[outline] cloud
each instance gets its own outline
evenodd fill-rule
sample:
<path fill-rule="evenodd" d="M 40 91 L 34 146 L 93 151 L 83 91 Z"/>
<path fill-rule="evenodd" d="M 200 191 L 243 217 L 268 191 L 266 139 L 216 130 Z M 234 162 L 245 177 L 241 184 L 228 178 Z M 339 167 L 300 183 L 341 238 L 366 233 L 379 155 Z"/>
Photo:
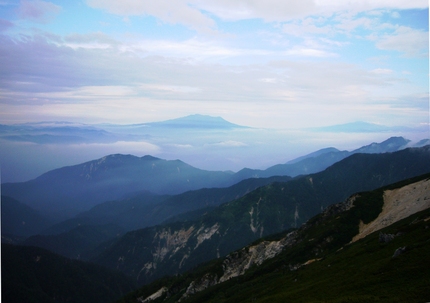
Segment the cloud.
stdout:
<path fill-rule="evenodd" d="M 399 26 L 394 33 L 389 34 L 385 34 L 379 37 L 376 42 L 376 46 L 380 49 L 385 50 L 392 50 L 400 52 L 406 55 L 411 57 L 416 56 L 422 56 L 428 57 L 429 37 L 429 34 L 430 33 L 404 26 Z"/>
<path fill-rule="evenodd" d="M 228 147 L 244 147 L 248 145 L 244 143 L 239 141 L 229 140 L 228 141 L 224 141 L 212 144 L 210 144 L 211 146 Z"/>
<path fill-rule="evenodd" d="M 202 9 L 208 11 L 222 19 L 235 21 L 240 20 L 258 18 L 271 22 L 274 21 L 283 21 L 290 18 L 299 17 L 314 12 L 316 8 L 316 6 L 313 0 L 292 1 L 274 0 L 261 1 L 257 0 L 243 0 L 231 1 L 227 0 L 207 1 L 201 1 L 197 0 L 193 3 Z"/>
<path fill-rule="evenodd" d="M 428 8 L 428 2 L 424 0 L 404 1 L 375 0 L 371 1 L 353 0 L 349 1 L 335 0 L 324 1 L 320 0 L 304 0 L 300 1 L 288 0 L 269 0 L 265 1 L 257 0 L 177 0 L 171 1 L 163 0 L 154 2 L 135 0 L 128 0 L 119 2 L 114 0 L 87 0 L 87 4 L 91 7 L 101 9 L 113 14 L 124 16 L 138 16 L 151 15 L 166 23 L 173 24 L 180 24 L 200 32 L 213 33 L 217 26 L 215 17 L 229 21 L 261 19 L 267 22 L 282 22 L 305 19 L 311 16 L 329 16 L 343 12 L 350 12 L 357 13 L 381 9 L 405 9 Z M 315 33 L 328 30 L 310 25 L 307 30 Z M 290 26 L 286 31 L 296 32 L 294 27 Z M 364 22 L 364 18 L 354 22 Z M 393 18 L 397 18 L 398 14 L 393 14 Z"/>
<path fill-rule="evenodd" d="M 50 2 L 43 1 L 39 0 L 34 0 L 32 1 L 22 0 L 18 9 L 18 15 L 23 19 L 29 20 L 33 22 L 40 23 L 47 23 L 53 19 L 61 11 L 61 7 Z"/>
<path fill-rule="evenodd" d="M 0 35 L 0 109 L 3 119 L 9 121 L 30 119 L 34 120 L 64 120 L 133 123 L 173 118 L 196 113 L 224 116 L 241 116 L 240 124 L 256 127 L 284 127 L 291 125 L 319 124 L 325 121 L 333 122 L 337 119 L 349 117 L 354 120 L 366 120 L 367 115 L 381 115 L 388 118 L 391 111 L 390 102 L 395 102 L 400 95 L 422 92 L 422 87 L 412 86 L 407 80 L 411 77 L 397 72 L 388 75 L 388 68 L 378 69 L 378 65 L 369 69 L 337 60 L 304 60 L 306 54 L 326 56 L 335 54 L 311 44 L 271 52 L 274 61 L 267 63 L 227 65 L 178 57 L 148 56 L 131 47 L 124 51 L 123 44 L 105 39 L 103 35 L 96 34 L 87 36 L 77 36 L 51 40 L 44 36 L 22 39 L 14 39 Z M 85 47 L 71 48 L 68 43 L 86 44 L 94 41 L 109 43 L 111 47 L 96 49 Z M 410 120 L 413 116 L 412 112 L 405 115 Z M 389 100 L 381 106 L 380 100 Z M 300 54 L 300 61 L 295 57 Z"/>
<path fill-rule="evenodd" d="M 373 73 L 376 74 L 392 74 L 393 72 L 393 70 L 389 69 L 378 68 L 370 71 Z"/>
<path fill-rule="evenodd" d="M 122 1 L 110 0 L 87 0 L 88 5 L 94 8 L 102 9 L 116 15 L 128 16 L 149 15 L 153 16 L 169 24 L 180 24 L 192 28 L 197 31 L 205 31 L 209 32 L 213 31 L 217 24 L 213 20 L 191 5 L 190 1 L 176 0 L 143 1 L 137 0 L 126 0 Z"/>
<path fill-rule="evenodd" d="M 319 58 L 328 57 L 333 57 L 337 54 L 314 48 L 300 47 L 295 47 L 291 49 L 286 51 L 285 50 L 285 54 L 290 56 L 294 56 L 315 57 L 321 57 Z"/>
<path fill-rule="evenodd" d="M 168 144 L 168 146 L 176 149 L 191 149 L 196 148 L 193 145 L 189 144 Z"/>
<path fill-rule="evenodd" d="M 10 28 L 12 28 L 14 26 L 13 23 L 7 20 L 3 19 L 0 18 L 0 32 L 5 31 Z"/>
<path fill-rule="evenodd" d="M 64 37 L 65 45 L 74 49 L 82 48 L 95 49 L 103 49 L 119 47 L 121 44 L 120 42 L 101 32 L 94 32 L 96 33 L 82 34 L 74 33 Z"/>
<path fill-rule="evenodd" d="M 175 94 L 180 93 L 196 93 L 202 91 L 198 87 L 184 86 L 167 85 L 159 84 L 144 84 L 139 87 L 144 90 L 151 90 L 159 92 L 167 93 L 171 93 Z"/>
<path fill-rule="evenodd" d="M 349 1 L 339 0 L 308 0 L 300 1 L 272 0 L 268 1 L 252 0 L 237 0 L 233 1 L 227 0 L 214 0 L 210 1 L 198 0 L 188 1 L 196 6 L 207 11 L 222 19 L 234 21 L 257 18 L 270 22 L 281 22 L 304 18 L 309 16 L 322 15 L 329 16 L 342 11 L 352 11 L 355 13 L 378 9 L 405 9 L 428 8 L 428 1 L 424 0 L 417 0 L 407 1 L 397 0 L 393 1 L 387 0 L 379 0 L 371 1 L 353 0 Z"/>

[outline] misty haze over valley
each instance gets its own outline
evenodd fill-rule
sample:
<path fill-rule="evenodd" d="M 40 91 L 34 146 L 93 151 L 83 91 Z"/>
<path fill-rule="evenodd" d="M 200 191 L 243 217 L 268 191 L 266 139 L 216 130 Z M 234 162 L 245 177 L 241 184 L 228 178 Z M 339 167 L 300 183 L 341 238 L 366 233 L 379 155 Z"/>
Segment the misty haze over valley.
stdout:
<path fill-rule="evenodd" d="M 222 118 L 196 114 L 171 120 L 150 123 L 132 124 L 82 124 L 67 122 L 47 122 L 5 125 L 0 125 L 0 138 L 2 145 L 0 156 L 2 167 L 2 182 L 10 182 L 27 181 L 55 168 L 77 164 L 116 153 L 140 156 L 149 155 L 169 160 L 179 159 L 199 169 L 236 172 L 244 168 L 264 169 L 277 164 L 285 163 L 298 157 L 316 150 L 328 147 L 351 151 L 373 142 L 380 142 L 392 136 L 403 136 L 409 140 L 407 146 L 423 145 L 421 140 L 428 139 L 427 128 L 390 127 L 368 123 L 355 123 L 308 129 L 284 129 L 255 128 L 231 123 Z"/>
<path fill-rule="evenodd" d="M 429 90 L 429 2 L 425 0 L 323 0 L 233 0 L 118 1 L 112 0 L 0 0 L 0 113 L 1 303 L 259 303 L 276 302 L 331 303 L 357 302 L 384 303 L 430 302 L 430 113 Z"/>

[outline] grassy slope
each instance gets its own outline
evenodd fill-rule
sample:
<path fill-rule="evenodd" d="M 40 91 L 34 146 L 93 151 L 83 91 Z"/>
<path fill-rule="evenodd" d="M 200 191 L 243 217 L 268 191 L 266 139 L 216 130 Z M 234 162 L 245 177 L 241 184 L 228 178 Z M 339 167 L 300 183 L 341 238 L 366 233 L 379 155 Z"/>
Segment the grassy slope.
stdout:
<path fill-rule="evenodd" d="M 358 243 L 345 247 L 342 251 L 328 254 L 325 259 L 312 264 L 287 275 L 277 272 L 267 273 L 253 283 L 259 285 L 257 292 L 254 287 L 256 302 L 279 302 L 283 301 L 304 302 L 425 302 L 430 298 L 430 264 L 427 259 L 430 254 L 430 231 L 428 222 L 422 222 L 409 225 L 415 220 L 416 216 L 389 228 L 385 232 L 396 233 L 400 230 L 407 231 L 404 235 L 398 237 L 388 244 L 381 244 L 378 240 L 378 232 L 364 239 Z M 392 257 L 396 248 L 407 246 L 407 252 L 395 258 Z M 240 298 L 245 294 L 241 290 L 234 298 L 234 302 L 243 302 Z M 420 215 L 427 217 L 430 213 L 428 211 Z M 269 288 L 273 288 L 273 292 L 268 292 Z"/>
<path fill-rule="evenodd" d="M 226 284 L 192 297 L 187 302 L 304 302 L 426 302 L 430 299 L 430 263 L 428 259 L 430 252 L 430 210 L 427 210 L 399 222 L 383 230 L 384 233 L 402 234 L 389 243 L 379 243 L 379 231 L 351 245 L 347 245 L 341 250 L 332 250 L 313 257 L 323 259 L 302 267 L 295 271 L 289 271 L 288 266 L 292 262 L 303 261 L 303 256 L 309 255 L 312 250 L 311 245 L 302 244 L 300 249 L 287 251 L 280 257 L 270 261 L 244 276 L 234 279 Z M 393 258 L 394 252 L 400 247 L 406 247 L 406 252 L 397 257 Z"/>
<path fill-rule="evenodd" d="M 430 254 L 430 209 L 411 216 L 382 230 L 385 233 L 398 234 L 393 241 L 386 243 L 379 243 L 379 231 L 353 244 L 347 244 L 358 231 L 358 221 L 363 220 L 365 224 L 375 219 L 381 211 L 383 188 L 371 192 L 361 193 L 361 197 L 354 202 L 354 207 L 347 212 L 332 216 L 321 214 L 313 218 L 300 230 L 301 240 L 298 244 L 258 267 L 251 268 L 246 274 L 209 288 L 180 302 L 230 302 L 234 303 L 247 302 L 426 302 L 430 300 L 430 263 L 427 258 Z M 136 302 L 135 298 L 140 297 L 144 298 L 164 286 L 169 286 L 171 293 L 169 299 L 164 296 L 153 302 L 176 302 L 181 296 L 190 282 L 208 272 L 222 274 L 222 260 L 215 260 L 193 272 L 178 277 L 161 280 L 142 288 L 122 299 L 121 302 Z M 421 176 L 383 189 L 389 189 L 397 188 L 422 178 Z M 301 267 L 297 270 L 289 269 L 312 259 L 321 259 L 311 264 Z M 393 259 L 393 253 L 400 247 L 406 247 L 406 252 Z"/>

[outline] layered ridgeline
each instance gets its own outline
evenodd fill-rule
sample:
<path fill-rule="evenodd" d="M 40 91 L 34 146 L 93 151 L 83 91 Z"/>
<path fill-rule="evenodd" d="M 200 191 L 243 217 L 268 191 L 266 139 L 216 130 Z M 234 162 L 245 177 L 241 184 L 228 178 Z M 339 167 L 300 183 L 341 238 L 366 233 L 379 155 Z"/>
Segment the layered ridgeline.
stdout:
<path fill-rule="evenodd" d="M 179 160 L 170 161 L 148 156 L 140 157 L 116 154 L 78 165 L 61 168 L 46 173 L 31 181 L 19 183 L 7 183 L 2 185 L 2 194 L 13 198 L 38 210 L 55 216 L 70 217 L 90 208 L 102 202 L 122 198 L 127 195 L 141 191 L 149 191 L 156 194 L 176 194 L 190 190 L 208 187 L 221 187 L 230 185 L 231 173 L 206 171 L 195 168 Z"/>
<path fill-rule="evenodd" d="M 391 152 L 402 149 L 406 146 L 409 141 L 401 137 L 393 137 L 381 143 L 373 143 L 351 152 L 338 150 L 333 148 L 324 149 L 299 158 L 289 163 L 274 166 L 264 171 L 245 169 L 236 173 L 216 171 L 209 171 L 198 169 L 178 160 L 170 161 L 149 156 L 137 157 L 130 155 L 112 155 L 96 160 L 73 166 L 65 167 L 50 171 L 33 180 L 25 182 L 2 184 L 2 195 L 9 196 L 58 221 L 70 218 L 103 202 L 115 200 L 134 195 L 138 192 L 150 192 L 154 194 L 177 194 L 202 188 L 228 187 L 250 177 L 294 176 L 321 171 L 334 163 L 355 153 L 376 153 Z M 175 120 L 170 123 L 179 123 Z"/>
<path fill-rule="evenodd" d="M 175 221 L 204 212 L 221 204 L 238 198 L 259 187 L 278 181 L 285 181 L 292 178 L 284 176 L 285 177 L 277 177 L 253 179 L 247 179 L 227 188 L 220 188 L 202 189 L 171 196 L 161 196 L 148 193 L 143 193 L 133 197 L 115 201 L 110 201 L 99 204 L 88 211 L 84 212 L 73 218 L 54 225 L 44 231 L 40 234 L 31 236 L 21 244 L 42 247 L 67 257 L 82 259 L 88 259 L 93 253 L 92 251 L 105 241 L 116 238 L 129 231 L 159 224 L 166 220 Z M 20 221 L 15 224 L 20 226 Z"/>
<path fill-rule="evenodd" d="M 129 192 L 130 197 L 101 203 L 79 214 L 74 218 L 64 221 L 46 229 L 48 223 L 23 218 L 22 214 L 14 216 L 13 214 L 20 213 L 16 208 L 19 203 L 9 204 L 4 213 L 9 214 L 2 225 L 2 241 L 10 243 L 19 243 L 19 237 L 34 235 L 22 243 L 29 245 L 33 245 L 45 248 L 68 257 L 85 259 L 89 258 L 92 250 L 104 241 L 118 237 L 125 232 L 159 224 L 168 219 L 173 220 L 178 220 L 182 218 L 177 216 L 188 211 L 199 210 L 201 214 L 209 208 L 238 198 L 260 186 L 266 185 L 276 181 L 286 181 L 289 177 L 269 177 L 271 178 L 246 179 L 232 186 L 224 188 L 209 188 L 186 192 L 178 195 L 159 195 L 146 191 L 134 196 Z M 78 166 L 61 169 L 58 178 L 46 178 L 45 182 L 35 179 L 42 184 L 36 191 L 35 195 L 28 183 L 16 185 L 17 189 L 24 190 L 27 195 L 34 194 L 33 199 L 40 198 L 37 203 L 52 200 L 52 203 L 44 203 L 52 215 L 51 206 L 63 214 L 70 208 L 70 204 L 78 205 L 87 199 L 87 193 L 101 197 L 116 196 L 115 190 L 125 193 L 128 189 L 128 185 L 133 183 L 146 188 L 150 187 L 144 179 L 133 181 L 136 174 L 129 175 L 117 184 L 115 178 L 115 172 L 120 172 L 119 176 L 127 173 L 127 165 L 140 162 L 138 157 L 118 155 L 114 155 L 100 160 L 87 163 Z M 327 148 L 296 159 L 287 164 L 292 174 L 298 171 L 305 172 L 311 170 L 319 170 L 337 159 L 332 157 L 333 153 L 342 154 L 349 152 L 338 152 L 332 148 Z M 402 148 L 409 141 L 399 137 L 361 147 L 355 151 L 371 153 L 390 151 Z M 134 172 L 141 170 L 141 176 L 148 176 L 153 170 L 155 163 L 151 164 L 151 160 L 163 163 L 167 174 L 171 171 L 175 171 L 174 178 L 182 178 L 181 174 L 176 174 L 178 168 L 175 161 L 167 161 L 149 157 L 144 157 L 151 167 L 150 172 L 144 170 L 150 166 L 134 167 Z M 85 172 L 88 167 L 92 168 L 94 174 L 88 174 L 88 181 L 73 175 L 73 169 Z M 168 178 L 154 178 L 161 189 Z M 50 191 L 50 184 L 56 184 L 59 189 L 60 198 L 55 190 Z M 236 175 L 242 175 L 242 171 L 232 176 L 233 180 L 241 180 Z M 69 195 L 65 200 L 64 195 L 68 192 L 73 192 L 75 196 Z M 28 231 L 25 235 L 18 233 L 24 229 Z M 111 185 L 107 190 L 103 183 Z M 309 163 L 319 164 L 311 167 Z M 122 182 L 126 184 L 121 188 Z M 37 222 L 42 224 L 33 224 Z"/>
<path fill-rule="evenodd" d="M 130 278 L 121 273 L 106 269 L 100 266 L 75 260 L 71 260 L 55 254 L 44 249 L 33 247 L 15 246 L 2 243 L 1 251 L 2 257 L 2 302 L 19 302 L 50 303 L 67 302 L 72 303 L 101 302 L 110 302 L 123 296 L 134 289 L 135 285 Z"/>
<path fill-rule="evenodd" d="M 157 135 L 166 136 L 166 131 L 175 132 L 196 130 L 200 131 L 217 130 L 224 130 L 247 129 L 248 127 L 230 123 L 222 118 L 196 114 L 175 119 L 157 122 L 126 125 L 106 124 L 100 124 L 92 125 L 68 122 L 44 122 L 7 125 L 0 124 L 0 138 L 4 140 L 19 142 L 30 142 L 40 144 L 62 144 L 85 143 L 111 143 L 121 141 L 132 141 L 150 138 Z"/>
<path fill-rule="evenodd" d="M 78 226 L 87 225 L 93 225 L 114 224 L 126 231 L 129 231 L 159 224 L 169 219 L 173 220 L 180 214 L 200 209 L 207 209 L 238 198 L 246 194 L 259 187 L 278 181 L 286 181 L 292 179 L 287 176 L 280 176 L 267 178 L 249 179 L 244 180 L 234 185 L 223 188 L 207 188 L 190 191 L 176 195 L 156 195 L 149 192 L 145 192 L 134 196 L 122 199 L 104 202 L 97 205 L 87 211 L 80 213 L 76 217 L 51 226 L 44 234 L 56 234 L 68 231 Z"/>
<path fill-rule="evenodd" d="M 280 182 L 261 187 L 238 199 L 227 203 L 201 216 L 186 221 L 129 232 L 119 239 L 100 248 L 103 252 L 92 260 L 105 266 L 118 269 L 135 278 L 139 284 L 147 283 L 168 274 L 177 274 L 194 267 L 198 264 L 227 254 L 261 237 L 280 232 L 293 227 L 297 227 L 332 204 L 342 201 L 352 194 L 361 191 L 370 190 L 408 178 L 430 172 L 430 146 L 419 148 L 411 148 L 392 153 L 378 154 L 355 154 L 333 165 L 322 172 L 296 178 L 287 182 Z"/>
<path fill-rule="evenodd" d="M 14 239 L 19 238 L 24 238 L 41 232 L 49 227 L 53 223 L 48 219 L 30 207 L 12 198 L 5 196 L 1 196 L 1 224 L 2 242 L 14 242 Z"/>
<path fill-rule="evenodd" d="M 123 303 L 134 302 L 182 302 L 186 303 L 197 302 L 237 303 L 246 302 L 426 302 L 430 296 L 428 285 L 430 277 L 430 263 L 425 261 L 430 253 L 430 175 L 428 174 L 379 189 L 355 194 L 341 203 L 332 205 L 297 229 L 284 232 L 266 239 L 261 239 L 252 244 L 182 275 L 158 280 L 137 290 L 118 301 Z"/>
<path fill-rule="evenodd" d="M 290 161 L 284 164 L 278 164 L 263 170 L 250 169 L 246 168 L 238 172 L 235 176 L 236 178 L 265 177 L 277 175 L 286 175 L 294 177 L 299 175 L 315 173 L 321 171 L 335 163 L 354 154 L 361 153 L 368 153 L 366 154 L 393 152 L 401 150 L 407 147 L 410 141 L 402 137 L 392 137 L 380 143 L 372 143 L 370 144 L 351 151 L 342 150 L 342 151 L 332 147 L 322 149 L 312 153 Z M 416 144 L 416 147 L 421 147 L 421 141 Z"/>

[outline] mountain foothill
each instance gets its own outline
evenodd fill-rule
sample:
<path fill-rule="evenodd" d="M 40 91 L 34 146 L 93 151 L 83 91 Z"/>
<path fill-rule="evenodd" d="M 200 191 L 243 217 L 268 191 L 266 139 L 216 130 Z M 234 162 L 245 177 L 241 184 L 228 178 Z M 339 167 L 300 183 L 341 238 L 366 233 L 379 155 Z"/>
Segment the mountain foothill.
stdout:
<path fill-rule="evenodd" d="M 401 137 L 392 137 L 380 143 L 373 143 L 351 151 L 327 148 L 263 170 L 245 168 L 235 173 L 228 171 L 209 171 L 196 168 L 180 160 L 166 160 L 154 157 L 113 154 L 96 160 L 52 170 L 30 181 L 2 184 L 2 301 L 7 302 L 178 302 L 269 302 L 283 302 L 302 298 L 301 302 L 408 302 L 397 290 L 402 274 L 411 280 L 405 283 L 412 301 L 429 300 L 430 294 L 421 281 L 428 281 L 430 269 L 422 272 L 419 259 L 429 253 L 430 245 L 424 238 L 429 237 L 430 177 L 430 145 L 411 146 L 410 141 Z M 338 301 L 325 290 L 329 285 L 329 272 L 339 279 L 331 285 L 339 295 Z M 395 196 L 398 204 L 405 208 L 400 210 L 388 202 L 389 193 Z M 394 219 L 382 226 L 383 216 Z M 378 292 L 375 283 L 383 285 L 385 291 Z M 310 291 L 313 284 L 321 292 Z M 363 227 L 373 224 L 365 234 Z M 348 286 L 341 284 L 342 279 L 348 282 Z"/>

